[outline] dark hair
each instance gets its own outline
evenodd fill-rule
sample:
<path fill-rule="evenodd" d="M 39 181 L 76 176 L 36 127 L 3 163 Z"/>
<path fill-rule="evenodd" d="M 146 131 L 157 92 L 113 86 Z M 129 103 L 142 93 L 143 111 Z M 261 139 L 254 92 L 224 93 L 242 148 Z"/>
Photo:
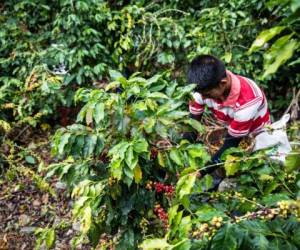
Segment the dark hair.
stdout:
<path fill-rule="evenodd" d="M 188 82 L 197 84 L 197 86 L 196 90 L 200 91 L 203 90 L 211 89 L 217 86 L 222 79 L 226 77 L 226 70 L 224 65 L 222 61 L 215 57 L 210 55 L 201 55 L 195 58 L 194 58 L 189 67 L 188 74 Z"/>

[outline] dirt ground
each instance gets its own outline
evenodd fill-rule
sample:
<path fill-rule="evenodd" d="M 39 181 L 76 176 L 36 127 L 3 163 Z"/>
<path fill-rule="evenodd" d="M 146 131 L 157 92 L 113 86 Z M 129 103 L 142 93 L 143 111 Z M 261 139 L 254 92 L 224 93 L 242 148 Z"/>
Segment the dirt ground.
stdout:
<path fill-rule="evenodd" d="M 32 135 L 29 130 L 29 133 L 24 133 L 16 145 L 22 145 L 22 142 L 27 142 L 24 148 L 29 148 L 34 156 L 34 152 L 43 157 L 40 160 L 35 159 L 35 164 L 24 164 L 22 166 L 15 166 L 1 165 L 0 178 L 0 250 L 28 250 L 35 249 L 36 242 L 35 231 L 39 227 L 43 228 L 47 226 L 51 227 L 63 223 L 64 227 L 59 227 L 56 231 L 55 245 L 53 249 L 62 250 L 67 249 L 71 249 L 71 240 L 79 231 L 80 225 L 71 219 L 72 202 L 64 184 L 55 179 L 47 180 L 44 184 L 43 174 L 37 171 L 39 162 L 42 161 L 48 165 L 51 161 L 49 143 L 43 143 L 41 147 L 41 141 L 48 142 L 48 138 L 47 134 L 43 133 Z M 91 249 L 87 243 L 86 245 L 81 245 L 76 249 Z M 7 148 L 9 154 L 9 145 L 2 145 L 2 148 Z M 16 155 L 20 156 L 23 152 L 19 151 Z M 32 158 L 27 158 L 28 162 L 32 161 Z M 39 249 L 46 249 L 45 245 Z M 47 184 L 45 189 L 45 183 Z"/>

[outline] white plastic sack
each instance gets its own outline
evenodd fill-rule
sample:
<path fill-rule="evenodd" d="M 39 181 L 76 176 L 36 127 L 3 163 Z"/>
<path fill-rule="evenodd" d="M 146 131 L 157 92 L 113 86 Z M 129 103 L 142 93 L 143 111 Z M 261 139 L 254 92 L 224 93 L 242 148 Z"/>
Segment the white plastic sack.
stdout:
<path fill-rule="evenodd" d="M 291 115 L 287 114 L 286 114 L 278 121 L 270 125 L 271 127 L 270 131 L 265 131 L 259 134 L 255 137 L 255 144 L 253 150 L 254 151 L 261 150 L 259 149 L 264 149 L 277 146 L 276 147 L 276 149 L 272 152 L 272 156 L 269 156 L 274 160 L 278 160 L 284 163 L 286 155 L 292 150 L 292 149 L 288 140 L 287 134 L 285 130 L 286 126 L 286 124 L 289 120 Z"/>

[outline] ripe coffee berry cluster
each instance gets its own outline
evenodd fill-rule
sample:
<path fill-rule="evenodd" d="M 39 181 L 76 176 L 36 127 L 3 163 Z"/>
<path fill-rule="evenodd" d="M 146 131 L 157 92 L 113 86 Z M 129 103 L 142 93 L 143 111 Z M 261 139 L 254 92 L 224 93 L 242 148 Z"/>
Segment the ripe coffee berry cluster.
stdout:
<path fill-rule="evenodd" d="M 172 197 L 175 191 L 175 189 L 173 185 L 166 185 L 162 183 L 158 182 L 155 182 L 154 185 L 155 185 L 155 189 L 156 193 L 164 193 L 166 196 L 171 197 Z"/>
<path fill-rule="evenodd" d="M 159 182 L 155 182 L 154 184 L 156 193 L 163 193 L 164 191 L 165 184 L 164 186 L 164 184 Z"/>
<path fill-rule="evenodd" d="M 160 204 L 156 204 L 154 208 L 154 212 L 159 218 L 162 222 L 164 226 L 164 228 L 168 228 L 168 216 L 164 209 L 162 208 Z"/>

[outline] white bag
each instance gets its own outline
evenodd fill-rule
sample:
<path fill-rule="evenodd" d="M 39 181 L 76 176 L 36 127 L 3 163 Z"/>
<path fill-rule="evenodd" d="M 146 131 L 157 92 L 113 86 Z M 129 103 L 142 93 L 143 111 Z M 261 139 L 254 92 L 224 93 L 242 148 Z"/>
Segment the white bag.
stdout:
<path fill-rule="evenodd" d="M 286 126 L 286 124 L 289 120 L 290 119 L 290 115 L 289 114 L 285 114 L 280 120 L 270 125 L 271 128 L 270 131 L 265 131 L 259 134 L 255 137 L 255 144 L 253 150 L 254 151 L 271 147 L 275 147 L 274 151 L 272 151 L 272 156 L 269 157 L 274 160 L 278 160 L 284 163 L 286 155 L 292 150 L 292 149 L 288 140 L 287 134 L 285 130 Z"/>

